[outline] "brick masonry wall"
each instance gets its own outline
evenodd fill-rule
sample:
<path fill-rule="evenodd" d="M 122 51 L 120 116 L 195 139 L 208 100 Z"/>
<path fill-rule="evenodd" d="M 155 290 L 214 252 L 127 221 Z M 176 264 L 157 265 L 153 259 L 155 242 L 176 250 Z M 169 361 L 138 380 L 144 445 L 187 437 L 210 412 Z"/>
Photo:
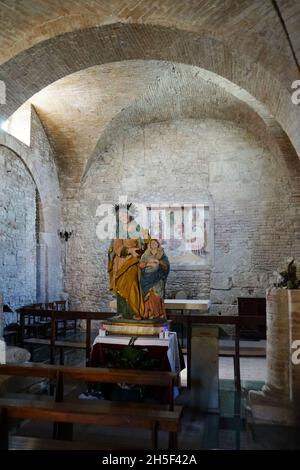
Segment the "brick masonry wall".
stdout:
<path fill-rule="evenodd" d="M 0 289 L 4 294 L 4 302 L 14 307 L 35 301 L 36 297 L 36 232 L 35 228 L 36 212 L 36 188 L 31 176 L 22 161 L 12 152 L 6 148 L 0 146 L 0 270 Z"/>
<path fill-rule="evenodd" d="M 38 202 L 39 219 L 35 227 L 35 220 L 31 224 L 32 229 L 28 229 L 29 236 L 35 237 L 36 267 L 34 261 L 31 268 L 37 270 L 37 273 L 34 290 L 26 289 L 26 297 L 22 293 L 23 286 L 16 281 L 7 279 L 4 275 L 8 287 L 15 298 L 14 304 L 19 305 L 30 302 L 46 302 L 63 297 L 62 286 L 61 245 L 58 233 L 61 226 L 60 199 L 60 191 L 57 170 L 53 152 L 44 128 L 34 108 L 29 104 L 30 109 L 28 114 L 30 130 L 30 147 L 13 136 L 0 129 L 0 147 L 2 152 L 6 152 L 19 162 L 23 167 L 28 169 L 28 178 L 18 185 L 24 189 L 17 191 L 18 186 L 14 187 L 14 181 L 10 181 L 10 175 L 0 170 L 0 187 L 6 188 L 7 184 L 11 188 L 10 203 L 12 204 L 21 199 L 27 190 L 28 185 L 34 184 L 38 192 Z M 36 201 L 35 196 L 33 202 L 28 203 L 25 197 L 26 206 L 25 211 L 29 218 L 32 210 L 36 213 Z M 24 240 L 24 231 L 20 231 L 19 236 L 16 235 L 16 239 Z M 20 252 L 32 246 L 28 242 L 25 247 L 20 248 Z M 38 237 L 38 246 L 36 246 L 36 230 L 39 230 Z M 0 253 L 5 249 L 1 244 Z M 9 295 L 4 291 L 4 296 Z M 23 125 L 26 126 L 26 120 Z"/>
<path fill-rule="evenodd" d="M 106 269 L 106 252 L 108 243 L 96 239 L 96 227 L 99 220 L 96 216 L 97 206 L 102 202 L 117 202 L 120 195 L 127 195 L 130 200 L 137 202 L 193 202 L 212 201 L 214 212 L 214 265 L 209 269 L 194 271 L 171 271 L 167 285 L 167 296 L 180 289 L 186 289 L 191 297 L 212 298 L 212 313 L 237 313 L 237 296 L 260 296 L 264 294 L 272 273 L 284 258 L 292 254 L 299 256 L 299 204 L 293 196 L 285 166 L 267 150 L 259 140 L 230 121 L 184 119 L 172 122 L 157 122 L 141 127 L 119 129 L 110 145 L 91 167 L 76 201 L 67 207 L 74 234 L 65 245 L 65 289 L 70 295 L 71 306 L 80 309 L 106 308 L 110 299 Z"/>
<path fill-rule="evenodd" d="M 98 64 L 138 58 L 164 60 L 197 65 L 224 77 L 240 86 L 267 106 L 289 136 L 299 154 L 299 109 L 291 103 L 291 83 L 300 76 L 275 9 L 271 2 L 240 0 L 236 2 L 217 2 L 213 9 L 211 0 L 197 0 L 185 2 L 178 0 L 157 0 L 154 7 L 148 0 L 138 1 L 119 0 L 105 3 L 92 1 L 66 2 L 43 0 L 32 3 L 20 0 L 5 8 L 0 23 L 1 46 L 0 57 L 0 77 L 7 85 L 7 105 L 1 107 L 2 118 L 5 119 L 27 99 L 50 83 L 74 72 Z M 278 2 L 296 52 L 299 53 L 299 2 Z M 49 63 L 56 64 L 50 70 Z"/>

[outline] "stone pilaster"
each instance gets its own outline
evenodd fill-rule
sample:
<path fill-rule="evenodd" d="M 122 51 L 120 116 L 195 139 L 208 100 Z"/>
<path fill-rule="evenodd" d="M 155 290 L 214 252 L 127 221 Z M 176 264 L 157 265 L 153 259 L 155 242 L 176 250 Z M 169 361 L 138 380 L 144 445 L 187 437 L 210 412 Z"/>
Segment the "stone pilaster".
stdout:
<path fill-rule="evenodd" d="M 291 425 L 299 422 L 300 410 L 300 364 L 293 364 L 292 360 L 293 346 L 293 342 L 300 339 L 300 290 L 296 290 L 276 289 L 274 288 L 267 291 L 267 380 L 261 392 L 249 391 L 249 403 L 254 421 L 258 423 L 263 423 L 286 424 Z"/>
<path fill-rule="evenodd" d="M 194 326 L 192 330 L 191 351 L 191 381 L 192 379 L 191 395 L 189 405 L 204 412 L 212 411 L 216 413 L 219 409 L 219 392 L 218 373 L 219 369 L 218 354 L 218 338 L 219 332 L 217 327 L 213 326 Z"/>
<path fill-rule="evenodd" d="M 263 390 L 265 394 L 279 399 L 285 401 L 289 401 L 289 370 L 288 366 L 289 362 L 289 321 L 288 298 L 288 291 L 285 289 L 271 289 L 267 291 L 267 379 Z"/>
<path fill-rule="evenodd" d="M 0 291 L 0 340 L 3 339 L 4 320 L 3 317 L 3 295 Z"/>
<path fill-rule="evenodd" d="M 300 408 L 300 363 L 296 363 L 298 362 L 298 358 L 293 358 L 293 354 L 295 350 L 294 346 L 296 341 L 298 342 L 297 348 L 299 348 L 300 334 L 300 289 L 296 290 L 292 290 L 288 291 L 289 311 L 289 327 L 290 349 L 289 376 L 290 380 L 289 381 L 290 385 L 289 394 L 290 399 L 296 406 Z"/>
<path fill-rule="evenodd" d="M 4 323 L 3 314 L 3 295 L 0 291 L 0 364 L 2 364 L 6 363 L 6 345 L 3 336 Z"/>

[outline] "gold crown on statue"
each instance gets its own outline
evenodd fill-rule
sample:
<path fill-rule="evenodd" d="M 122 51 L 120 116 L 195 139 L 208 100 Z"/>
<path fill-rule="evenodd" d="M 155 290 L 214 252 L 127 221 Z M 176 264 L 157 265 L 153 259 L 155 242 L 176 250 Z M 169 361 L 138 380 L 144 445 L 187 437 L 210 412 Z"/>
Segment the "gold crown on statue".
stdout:
<path fill-rule="evenodd" d="M 117 214 L 121 211 L 125 211 L 130 215 L 135 216 L 137 212 L 137 210 L 133 203 L 120 203 L 114 205 L 114 210 L 115 214 Z"/>

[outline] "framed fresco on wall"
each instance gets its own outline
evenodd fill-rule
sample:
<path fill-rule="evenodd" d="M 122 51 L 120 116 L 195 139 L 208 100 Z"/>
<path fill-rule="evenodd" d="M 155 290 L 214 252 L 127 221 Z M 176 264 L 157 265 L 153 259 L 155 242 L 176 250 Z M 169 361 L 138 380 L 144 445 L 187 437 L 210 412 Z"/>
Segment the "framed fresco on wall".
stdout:
<path fill-rule="evenodd" d="M 189 270 L 208 268 L 212 267 L 213 263 L 213 237 L 214 233 L 213 224 L 213 214 L 212 205 L 207 204 L 189 203 L 187 204 L 152 204 L 147 206 L 147 224 L 152 238 L 156 238 L 160 240 L 169 259 L 172 269 Z"/>

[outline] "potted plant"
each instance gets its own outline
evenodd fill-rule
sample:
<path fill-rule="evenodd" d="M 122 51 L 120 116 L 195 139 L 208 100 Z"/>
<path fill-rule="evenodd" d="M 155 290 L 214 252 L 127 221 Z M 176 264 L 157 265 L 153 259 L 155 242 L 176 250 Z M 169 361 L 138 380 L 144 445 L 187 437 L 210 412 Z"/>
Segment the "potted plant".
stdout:
<path fill-rule="evenodd" d="M 292 289 L 300 289 L 300 276 L 297 275 L 297 265 L 294 258 L 288 258 L 286 264 L 283 269 L 278 272 L 274 273 L 277 278 L 273 286 L 277 288 Z"/>
<path fill-rule="evenodd" d="M 127 346 L 119 350 L 115 350 L 107 348 L 104 350 L 108 358 L 107 367 L 112 368 L 143 370 L 155 370 L 158 366 L 158 360 L 148 357 L 148 348 L 139 348 L 135 346 L 135 342 L 138 337 L 136 336 L 131 338 Z M 111 386 L 109 383 L 102 387 L 102 392 L 105 398 L 122 401 L 142 401 L 144 394 L 144 390 L 142 386 L 120 383 L 115 386 Z"/>

